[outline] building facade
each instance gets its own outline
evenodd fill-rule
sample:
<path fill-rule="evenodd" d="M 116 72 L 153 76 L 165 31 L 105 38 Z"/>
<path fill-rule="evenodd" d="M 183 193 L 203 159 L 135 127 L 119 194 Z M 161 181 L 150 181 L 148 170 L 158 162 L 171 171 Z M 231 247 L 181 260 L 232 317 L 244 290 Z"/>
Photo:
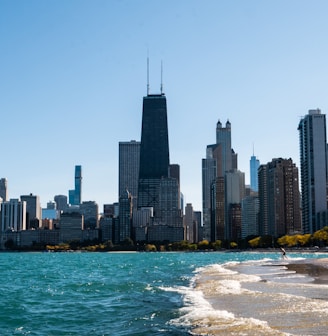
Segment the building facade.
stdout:
<path fill-rule="evenodd" d="M 26 228 L 27 230 L 32 229 L 36 229 L 40 227 L 41 227 L 42 221 L 42 210 L 40 201 L 39 196 L 35 195 L 32 194 L 19 196 L 22 202 L 26 201 Z"/>
<path fill-rule="evenodd" d="M 257 192 L 258 192 L 258 169 L 260 165 L 260 161 L 255 157 L 257 156 L 252 155 L 250 161 L 250 186 L 252 191 Z"/>
<path fill-rule="evenodd" d="M 321 228 L 317 221 L 317 214 L 327 210 L 327 150 L 326 127 L 326 118 L 325 114 L 321 114 L 321 112 L 318 108 L 317 110 L 309 110 L 308 114 L 300 120 L 298 128 L 299 132 L 300 156 L 301 183 L 302 205 L 302 221 L 304 233 L 313 233 Z"/>
<path fill-rule="evenodd" d="M 226 175 L 237 170 L 238 162 L 238 157 L 232 148 L 231 143 L 231 124 L 228 120 L 223 128 L 220 119 L 216 125 L 216 144 L 208 145 L 206 149 L 206 159 L 202 159 L 202 194 L 203 216 L 203 233 L 205 239 L 213 241 L 227 239 L 231 236 L 230 209 L 230 198 L 236 193 L 240 194 L 240 187 L 235 190 L 230 187 L 227 183 Z"/>
<path fill-rule="evenodd" d="M 302 229 L 301 224 L 300 195 L 299 190 L 298 169 L 292 161 L 292 159 L 274 159 L 266 165 L 261 165 L 259 169 L 259 191 L 260 213 L 260 221 L 259 223 L 261 235 L 269 235 L 275 237 L 279 237 L 288 234 L 292 234 L 301 233 Z"/>
<path fill-rule="evenodd" d="M 145 240 L 157 241 L 166 240 L 171 241 L 182 240 L 184 236 L 183 229 L 183 220 L 181 206 L 179 175 L 179 169 L 178 165 L 170 165 L 167 116 L 167 107 L 165 94 L 149 94 L 143 98 L 142 129 L 141 135 L 140 152 L 137 207 L 139 211 L 143 208 L 152 208 L 152 212 L 153 216 L 146 228 L 142 227 L 135 228 L 135 237 L 142 237 L 144 234 Z"/>
<path fill-rule="evenodd" d="M 73 190 L 69 190 L 69 203 L 72 205 L 80 205 L 82 201 L 82 169 L 81 165 L 76 165 L 75 168 L 75 176 L 74 180 L 75 184 L 75 188 Z"/>
<path fill-rule="evenodd" d="M 5 178 L 1 178 L 0 181 L 0 196 L 3 202 L 9 201 L 8 200 L 8 186 L 7 179 Z"/>
<path fill-rule="evenodd" d="M 140 142 L 132 140 L 128 142 L 119 142 L 119 185 L 118 196 L 119 198 L 127 192 L 129 193 L 133 199 L 133 205 L 137 207 L 138 184 L 139 172 L 140 150 Z"/>
<path fill-rule="evenodd" d="M 17 231 L 26 230 L 26 201 L 20 201 L 17 199 L 9 199 L 11 200 L 1 203 L 1 232 L 12 231 Z"/>
<path fill-rule="evenodd" d="M 56 204 L 56 209 L 59 211 L 65 211 L 68 206 L 67 196 L 65 195 L 57 195 L 53 197 Z"/>

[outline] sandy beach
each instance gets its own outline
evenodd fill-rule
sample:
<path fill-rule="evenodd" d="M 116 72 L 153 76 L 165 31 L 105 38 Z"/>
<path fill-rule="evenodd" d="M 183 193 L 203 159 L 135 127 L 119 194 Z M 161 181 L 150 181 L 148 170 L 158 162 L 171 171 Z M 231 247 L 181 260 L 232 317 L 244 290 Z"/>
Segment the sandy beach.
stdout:
<path fill-rule="evenodd" d="M 289 261 L 286 265 L 287 269 L 295 272 L 301 274 L 306 274 L 313 278 L 313 282 L 317 284 L 328 284 L 328 258 L 323 258 L 321 259 L 308 259 L 296 261 L 294 260 Z"/>
<path fill-rule="evenodd" d="M 223 265 L 213 265 L 204 269 L 198 279 L 196 287 L 210 305 L 204 315 L 196 317 L 194 322 L 196 326 L 194 330 L 194 335 L 216 336 L 221 335 L 241 335 L 245 336 L 262 335 L 289 336 L 293 335 L 312 336 L 327 335 L 328 322 L 327 318 L 328 308 L 328 258 L 315 259 L 310 256 L 304 258 L 304 254 L 297 254 L 287 253 L 288 259 L 269 259 L 266 254 L 262 259 L 239 262 L 229 262 Z"/>

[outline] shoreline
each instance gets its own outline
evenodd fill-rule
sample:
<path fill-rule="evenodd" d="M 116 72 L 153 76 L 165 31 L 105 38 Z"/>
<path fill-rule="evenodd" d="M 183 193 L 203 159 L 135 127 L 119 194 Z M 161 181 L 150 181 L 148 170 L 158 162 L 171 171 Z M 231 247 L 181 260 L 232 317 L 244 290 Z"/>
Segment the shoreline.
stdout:
<path fill-rule="evenodd" d="M 310 276 L 314 279 L 312 283 L 319 284 L 323 284 L 328 285 L 328 258 L 321 258 L 320 259 L 316 259 L 294 260 L 290 260 L 286 259 L 286 266 L 288 270 L 293 271 L 300 274 L 306 274 Z"/>

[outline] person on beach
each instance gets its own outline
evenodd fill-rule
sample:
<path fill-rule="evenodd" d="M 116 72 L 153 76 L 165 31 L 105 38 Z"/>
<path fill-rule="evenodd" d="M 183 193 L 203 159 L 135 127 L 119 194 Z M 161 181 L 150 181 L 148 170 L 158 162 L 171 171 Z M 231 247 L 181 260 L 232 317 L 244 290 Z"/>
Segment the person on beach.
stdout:
<path fill-rule="evenodd" d="M 287 259 L 286 252 L 284 248 L 280 247 L 280 249 L 282 253 L 282 259 Z"/>

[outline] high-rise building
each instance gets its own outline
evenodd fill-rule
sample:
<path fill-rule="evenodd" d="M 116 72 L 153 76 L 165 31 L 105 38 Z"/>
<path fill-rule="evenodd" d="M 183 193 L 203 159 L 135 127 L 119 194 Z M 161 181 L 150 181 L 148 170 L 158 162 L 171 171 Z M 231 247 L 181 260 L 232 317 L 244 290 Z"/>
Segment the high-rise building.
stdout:
<path fill-rule="evenodd" d="M 230 204 L 227 200 L 227 191 L 225 177 L 227 173 L 237 170 L 237 155 L 231 147 L 231 124 L 228 120 L 224 128 L 219 120 L 216 125 L 216 144 L 208 145 L 206 149 L 206 159 L 202 159 L 202 190 L 203 212 L 203 234 L 205 239 L 212 241 L 226 239 L 230 236 L 229 211 Z M 230 187 L 229 192 L 236 193 Z M 238 189 L 238 193 L 241 191 Z"/>
<path fill-rule="evenodd" d="M 11 200 L 1 203 L 1 232 L 12 231 L 17 231 L 26 230 L 26 201 L 20 201 L 17 199 L 9 199 Z"/>
<path fill-rule="evenodd" d="M 98 204 L 94 201 L 85 201 L 80 204 L 79 211 L 84 217 L 84 230 L 89 229 L 96 229 L 98 226 L 99 209 Z"/>
<path fill-rule="evenodd" d="M 299 132 L 300 154 L 301 183 L 302 205 L 302 217 L 303 233 L 312 233 L 320 229 L 317 219 L 318 214 L 327 210 L 327 151 L 326 128 L 326 118 L 325 114 L 321 114 L 321 112 L 318 108 L 317 110 L 309 110 L 308 114 L 300 120 L 298 128 Z"/>
<path fill-rule="evenodd" d="M 40 227 L 42 223 L 42 210 L 40 201 L 39 196 L 35 195 L 32 194 L 19 196 L 22 202 L 26 201 L 26 229 L 36 229 Z"/>
<path fill-rule="evenodd" d="M 132 216 L 132 196 L 127 190 L 126 192 L 121 194 L 119 200 L 119 242 L 121 243 L 125 241 L 126 239 L 131 238 L 131 240 L 133 235 L 131 230 L 132 226 L 131 220 Z"/>
<path fill-rule="evenodd" d="M 9 201 L 8 200 L 8 196 L 7 183 L 7 179 L 5 178 L 1 178 L 0 181 L 0 197 L 1 197 L 3 202 Z"/>
<path fill-rule="evenodd" d="M 259 222 L 258 220 L 259 210 L 259 198 L 257 193 L 256 192 L 252 192 L 251 194 L 246 196 L 242 201 L 242 238 L 246 238 L 248 236 L 252 236 L 259 235 L 259 230 L 258 226 Z"/>
<path fill-rule="evenodd" d="M 254 154 L 251 156 L 250 163 L 250 182 L 251 190 L 255 192 L 258 192 L 258 169 L 260 165 L 260 161 L 259 161 Z"/>
<path fill-rule="evenodd" d="M 128 142 L 119 142 L 119 187 L 118 196 L 120 197 L 128 192 L 132 197 L 134 206 L 137 206 L 138 186 L 139 170 L 140 148 L 140 142 L 132 140 Z"/>
<path fill-rule="evenodd" d="M 185 208 L 184 225 L 186 233 L 186 240 L 191 243 L 197 243 L 198 241 L 198 228 L 196 224 L 197 224 L 194 218 L 194 214 L 193 207 L 191 203 L 187 203 Z"/>
<path fill-rule="evenodd" d="M 242 200 L 245 196 L 245 174 L 237 169 L 232 169 L 225 174 L 225 233 L 225 239 L 233 240 L 235 241 L 241 238 L 241 204 Z"/>
<path fill-rule="evenodd" d="M 137 198 L 138 209 L 149 208 L 153 208 L 153 217 L 151 223 L 147 223 L 151 226 L 148 231 L 148 239 L 152 239 L 156 240 L 161 239 L 166 240 L 171 236 L 170 241 L 183 240 L 183 221 L 180 200 L 179 167 L 176 165 L 170 165 L 167 116 L 167 107 L 165 94 L 148 94 L 143 99 L 142 130 L 141 135 L 140 154 L 138 188 L 138 200 Z"/>
<path fill-rule="evenodd" d="M 57 195 L 53 197 L 56 204 L 56 209 L 59 211 L 65 211 L 67 209 L 68 205 L 67 200 L 67 196 L 65 195 Z"/>
<path fill-rule="evenodd" d="M 220 144 L 221 146 L 221 153 L 222 161 L 221 165 L 217 167 L 218 171 L 217 172 L 217 176 L 224 176 L 225 172 L 229 171 L 233 168 L 232 164 L 233 160 L 233 156 L 234 152 L 232 151 L 231 142 L 231 124 L 228 120 L 226 123 L 226 127 L 222 127 L 222 122 L 221 124 L 220 119 L 217 123 L 216 132 L 216 144 Z"/>
<path fill-rule="evenodd" d="M 155 217 L 159 215 L 159 189 L 161 177 L 162 178 L 168 177 L 169 161 L 169 146 L 168 137 L 167 114 L 166 96 L 161 94 L 159 95 L 148 95 L 143 98 L 142 130 L 141 137 L 140 160 L 138 191 L 138 208 L 152 206 L 154 209 L 154 213 Z"/>
<path fill-rule="evenodd" d="M 82 200 L 82 169 L 81 165 L 76 165 L 75 168 L 75 189 L 71 190 L 69 190 L 69 203 L 72 205 L 80 205 Z"/>
<path fill-rule="evenodd" d="M 301 233 L 301 219 L 298 169 L 292 161 L 292 159 L 284 159 L 280 158 L 273 160 L 265 165 L 261 165 L 259 169 L 259 192 L 260 214 L 259 228 L 261 235 L 270 235 L 274 237 L 279 237 L 283 235 Z"/>

